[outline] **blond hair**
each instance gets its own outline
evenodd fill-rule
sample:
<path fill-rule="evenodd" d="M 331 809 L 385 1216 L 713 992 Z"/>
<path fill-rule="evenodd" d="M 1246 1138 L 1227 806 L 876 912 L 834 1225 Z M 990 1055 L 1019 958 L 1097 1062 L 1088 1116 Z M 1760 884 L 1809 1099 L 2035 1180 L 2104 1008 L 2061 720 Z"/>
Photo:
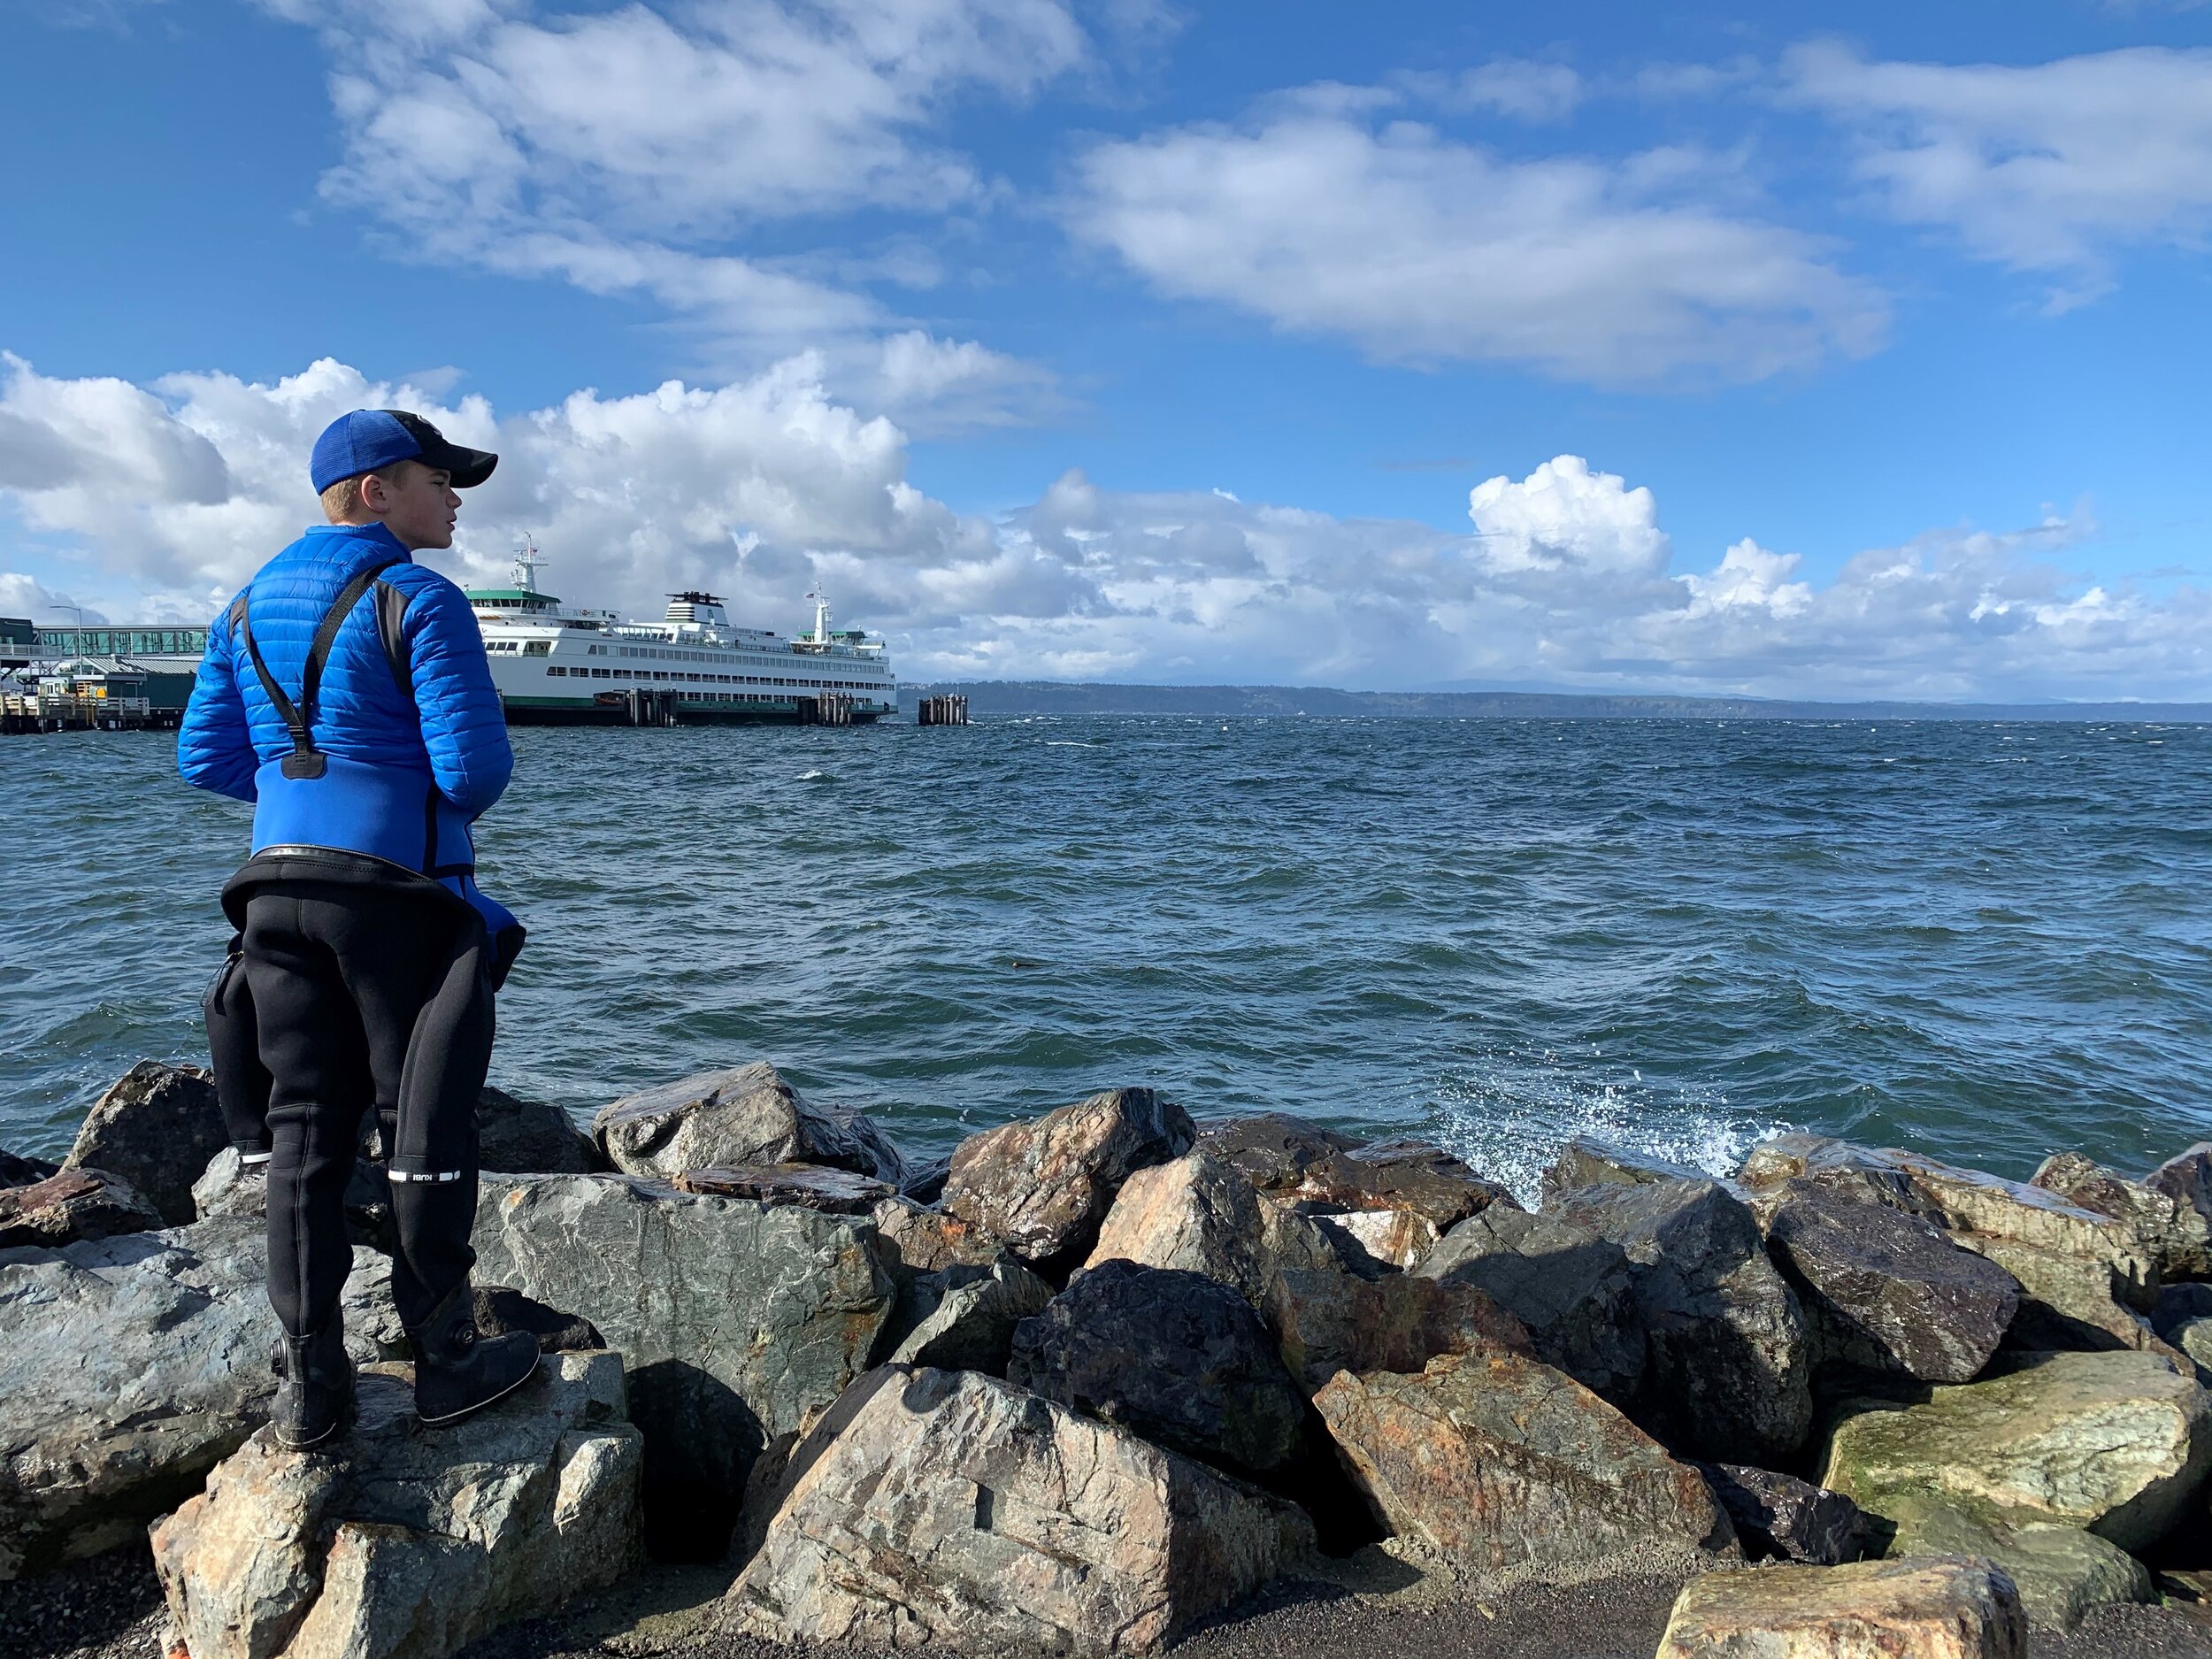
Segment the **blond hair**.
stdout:
<path fill-rule="evenodd" d="M 363 480 L 372 475 L 378 476 L 396 486 L 404 480 L 404 469 L 422 465 L 413 458 L 403 458 L 331 484 L 320 493 L 320 500 L 327 521 L 333 524 L 345 523 L 368 515 L 363 491 Z"/>

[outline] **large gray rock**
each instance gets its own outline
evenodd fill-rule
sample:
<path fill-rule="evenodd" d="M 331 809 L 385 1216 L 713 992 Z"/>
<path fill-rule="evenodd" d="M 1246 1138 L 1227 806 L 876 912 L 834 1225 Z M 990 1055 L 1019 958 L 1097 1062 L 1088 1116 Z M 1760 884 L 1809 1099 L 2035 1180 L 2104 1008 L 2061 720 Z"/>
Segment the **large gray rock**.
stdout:
<path fill-rule="evenodd" d="M 137 1233 L 52 1251 L 24 1248 L 0 1253 L 0 1579 L 38 1571 L 59 1560 L 110 1549 L 137 1536 L 146 1522 L 180 1501 L 262 1420 L 274 1385 L 269 1357 L 276 1326 L 265 1297 L 264 1226 L 253 1219 L 223 1219 L 170 1232 Z"/>
<path fill-rule="evenodd" d="M 1101 1655 L 1154 1652 L 1197 1619 L 1240 1601 L 1311 1552 L 1312 1526 L 1297 1509 L 1129 1434 L 996 1380 L 974 1374 L 887 1367 L 855 1390 L 794 1458 L 761 1548 L 732 1588 L 726 1605 L 738 1627 L 774 1640 L 951 1650 L 988 1655 Z"/>
<path fill-rule="evenodd" d="M 966 1139 L 954 1153 L 942 1208 L 996 1240 L 1024 1260 L 1049 1266 L 1081 1261 L 1124 1183 L 1139 1170 L 1180 1157 L 1191 1148 L 1196 1131 L 1183 1109 L 1146 1088 L 1120 1088 L 1102 1093 L 1033 1120 L 1011 1123 Z"/>
<path fill-rule="evenodd" d="M 228 1141 L 213 1082 L 202 1070 L 141 1060 L 103 1094 L 82 1123 L 63 1167 L 95 1169 L 122 1179 L 151 1205 L 166 1226 L 182 1226 L 196 1218 L 190 1189 L 209 1162 Z"/>
<path fill-rule="evenodd" d="M 1630 1552 L 1734 1550 L 1733 1530 L 1698 1470 L 1677 1462 L 1612 1406 L 1559 1371 L 1527 1356 L 1500 1351 L 1439 1357 L 1420 1374 L 1339 1374 L 1314 1400 L 1356 1484 L 1403 1549 L 1479 1581 L 1530 1576 L 1564 1580 L 1596 1575 Z"/>
<path fill-rule="evenodd" d="M 1038 1315 L 1023 1322 L 1015 1333 L 1006 1377 L 1014 1385 L 1109 1422 L 1159 1445 L 1249 1479 L 1278 1475 L 1298 1461 L 1305 1449 L 1306 1394 L 1292 1379 L 1270 1333 L 1248 1302 L 1233 1289 L 1201 1274 L 1110 1260 L 1085 1271 Z"/>
<path fill-rule="evenodd" d="M 1667 1180 L 1700 1180 L 1710 1179 L 1703 1171 L 1646 1154 L 1579 1137 L 1567 1141 L 1540 1179 L 1540 1195 L 1543 1207 L 1549 1210 L 1566 1195 L 1587 1187 L 1603 1185 L 1647 1185 Z"/>
<path fill-rule="evenodd" d="M 1532 1353 L 1531 1337 L 1522 1322 L 1473 1284 L 1394 1273 L 1373 1282 L 1342 1271 L 1291 1271 L 1280 1275 L 1263 1311 L 1276 1334 L 1284 1361 L 1310 1394 L 1340 1371 L 1420 1372 L 1433 1357 L 1492 1349 Z"/>
<path fill-rule="evenodd" d="M 1772 1258 L 1794 1285 L 1817 1327 L 1823 1359 L 1871 1371 L 1946 1383 L 1965 1382 L 1979 1373 L 2001 1344 L 2017 1309 L 2020 1288 L 2010 1274 L 1985 1258 L 1958 1248 L 1934 1224 L 1904 1210 L 1850 1199 L 1830 1189 L 1792 1182 L 1781 1189 L 1768 1211 L 1766 1241 Z"/>
<path fill-rule="evenodd" d="M 1712 1572 L 1691 1579 L 1675 1603 L 1656 1659 L 2026 1659 L 2028 1637 L 2016 1590 L 2002 1571 L 1984 1561 L 1940 1556 L 1854 1563 L 1837 1567 L 1775 1566 Z"/>
<path fill-rule="evenodd" d="M 952 1266 L 918 1279 L 910 1294 L 915 1319 L 887 1358 L 889 1363 L 1005 1375 L 1020 1323 L 1042 1312 L 1052 1299 L 1051 1286 L 1016 1262 L 1000 1261 L 987 1266 Z"/>
<path fill-rule="evenodd" d="M 69 1168 L 40 1181 L 0 1189 L 0 1249 L 24 1248 L 58 1248 L 72 1243 L 160 1229 L 163 1218 L 133 1187 L 117 1177 L 99 1169 Z"/>
<path fill-rule="evenodd" d="M 2167 1286 L 2162 1293 L 2151 1319 L 2156 1334 L 2194 1365 L 2200 1381 L 2212 1387 L 2212 1285 L 2192 1283 Z"/>
<path fill-rule="evenodd" d="M 1933 1389 L 1925 1402 L 1905 1406 L 1886 1402 L 1847 1402 L 1830 1436 L 1822 1484 L 1851 1497 L 1870 1513 L 1893 1519 L 1899 1504 L 1944 1503 L 1985 1525 L 2013 1529 L 2036 1525 L 2082 1527 L 2127 1550 L 2157 1541 L 2197 1505 L 2212 1462 L 2212 1402 L 2195 1380 L 2154 1356 L 2134 1352 L 2069 1353 L 2039 1356 L 2018 1371 L 1974 1383 Z"/>
<path fill-rule="evenodd" d="M 1362 1143 L 1356 1139 L 1286 1113 L 1268 1113 L 1199 1121 L 1196 1149 L 1243 1175 L 1258 1190 L 1286 1193 L 1297 1187 L 1310 1166 L 1333 1156 L 1356 1150 Z"/>
<path fill-rule="evenodd" d="M 847 1170 L 897 1186 L 903 1177 L 903 1164 L 895 1148 L 866 1114 L 849 1109 L 810 1105 L 770 1064 L 757 1062 L 731 1069 L 699 1074 L 623 1097 L 600 1110 L 594 1122 L 593 1134 L 608 1164 L 626 1174 L 669 1179 L 694 1170 L 739 1165 L 805 1163 Z"/>
<path fill-rule="evenodd" d="M 1647 1346 L 1640 1409 L 1676 1440 L 1716 1460 L 1767 1465 L 1788 1457 L 1805 1440 L 1811 1425 L 1810 1362 L 1804 1318 L 1796 1296 L 1768 1258 L 1753 1213 L 1715 1182 L 1669 1180 L 1638 1186 L 1607 1185 L 1570 1194 L 1557 1206 L 1559 1217 L 1621 1245 L 1632 1264 L 1632 1288 Z"/>
<path fill-rule="evenodd" d="M 2193 1246 L 2200 1236 L 2207 1240 L 2201 1250 L 2177 1250 L 2170 1267 L 2174 1273 L 2212 1279 L 2212 1142 L 2200 1142 L 2159 1166 L 2145 1178 L 2144 1187 L 2158 1195 L 2173 1201 L 2181 1213 L 2177 1219 Z"/>
<path fill-rule="evenodd" d="M 480 1281 L 501 1284 L 589 1321 L 628 1362 L 631 1417 L 645 1434 L 649 1492 L 657 1500 L 731 1506 L 741 1496 L 751 1463 L 766 1447 L 802 1435 L 864 1367 L 897 1292 L 868 1221 L 726 1197 L 681 1194 L 667 1185 L 616 1175 L 484 1177 L 473 1238 Z"/>
<path fill-rule="evenodd" d="M 1533 1215 L 1499 1205 L 1455 1227 L 1414 1270 L 1417 1276 L 1479 1288 L 1524 1325 L 1536 1355 L 1618 1406 L 1632 1402 L 1641 1384 L 1646 1362 L 1644 1333 L 1637 1312 L 1628 1256 L 1621 1246 L 1555 1216 Z"/>
<path fill-rule="evenodd" d="M 522 1099 L 499 1088 L 487 1087 L 480 1091 L 477 1107 L 479 1142 L 478 1164 L 480 1170 L 512 1173 L 587 1173 L 609 1168 L 593 1139 L 580 1130 L 562 1108 L 548 1102 Z"/>
<path fill-rule="evenodd" d="M 1786 1182 L 1800 1180 L 1917 1214 L 1945 1230 L 1962 1247 L 1987 1256 L 2013 1274 L 2025 1292 L 2017 1318 L 2022 1340 L 2039 1340 L 2038 1322 L 2062 1335 L 2071 1326 L 2094 1346 L 2145 1346 L 2147 1333 L 2137 1315 L 2148 1312 L 2156 1294 L 2157 1268 L 2129 1222 L 2085 1208 L 2057 1194 L 1899 1150 L 1863 1148 L 1827 1137 L 1792 1133 L 1765 1142 L 1748 1156 L 1737 1179 L 1762 1210 Z"/>
<path fill-rule="evenodd" d="M 409 1368 L 392 1366 L 360 1378 L 361 1419 L 335 1455 L 285 1452 L 264 1430 L 210 1473 L 207 1488 L 152 1529 L 153 1553 L 178 1636 L 196 1659 L 440 1659 L 511 1619 L 541 1615 L 641 1566 L 639 1435 L 625 1419 L 620 1356 L 595 1351 L 548 1356 L 534 1382 L 459 1425 L 426 1432 L 413 1418 Z"/>

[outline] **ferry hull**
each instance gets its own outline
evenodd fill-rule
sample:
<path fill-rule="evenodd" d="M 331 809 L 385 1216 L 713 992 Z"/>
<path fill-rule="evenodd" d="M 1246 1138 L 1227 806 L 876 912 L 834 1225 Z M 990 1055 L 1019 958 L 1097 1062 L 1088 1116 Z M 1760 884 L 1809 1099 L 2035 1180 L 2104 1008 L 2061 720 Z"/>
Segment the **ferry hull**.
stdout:
<path fill-rule="evenodd" d="M 641 699 L 634 708 L 628 698 L 611 703 L 505 696 L 501 700 L 509 726 L 615 726 L 682 725 L 789 726 L 821 724 L 812 710 L 788 705 L 734 706 L 684 699 Z M 854 709 L 849 711 L 849 725 L 871 725 L 895 715 L 895 709 Z"/>

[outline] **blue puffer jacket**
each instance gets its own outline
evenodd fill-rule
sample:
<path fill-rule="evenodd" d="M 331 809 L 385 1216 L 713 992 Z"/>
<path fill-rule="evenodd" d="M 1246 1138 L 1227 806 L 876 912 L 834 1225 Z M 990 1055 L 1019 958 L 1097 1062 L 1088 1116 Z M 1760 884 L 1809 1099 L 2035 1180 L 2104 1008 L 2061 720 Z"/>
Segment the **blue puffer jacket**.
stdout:
<path fill-rule="evenodd" d="M 311 741 L 328 761 L 320 777 L 286 777 L 281 763 L 296 750 L 291 733 L 261 682 L 234 622 L 236 603 L 215 620 L 179 738 L 179 770 L 189 783 L 257 804 L 254 848 L 300 843 L 376 856 L 439 879 L 473 903 L 495 931 L 513 918 L 473 890 L 468 824 L 495 803 L 511 776 L 513 757 L 478 626 L 465 595 L 448 579 L 409 558 L 403 545 L 381 525 L 316 526 L 265 565 L 243 592 L 253 639 L 279 687 L 296 703 L 312 637 L 342 588 L 367 565 L 398 556 L 346 615 L 332 642 L 312 710 Z M 380 611 L 395 632 L 412 697 L 403 687 L 380 626 Z"/>

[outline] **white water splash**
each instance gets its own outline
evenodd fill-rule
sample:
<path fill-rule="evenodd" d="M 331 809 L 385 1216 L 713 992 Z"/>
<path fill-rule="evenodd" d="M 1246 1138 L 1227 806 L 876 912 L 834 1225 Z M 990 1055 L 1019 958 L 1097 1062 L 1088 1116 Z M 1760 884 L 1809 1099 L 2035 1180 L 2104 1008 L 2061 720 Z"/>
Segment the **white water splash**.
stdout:
<path fill-rule="evenodd" d="M 1654 1087 L 1633 1068 L 1607 1060 L 1598 1052 L 1502 1049 L 1479 1055 L 1466 1074 L 1440 1087 L 1440 1142 L 1481 1174 L 1507 1186 L 1525 1206 L 1536 1207 L 1543 1173 L 1569 1140 L 1584 1138 L 1690 1166 L 1716 1176 L 1732 1175 L 1753 1146 L 1797 1125 L 1731 1108 L 1724 1092 L 1708 1087 Z"/>

